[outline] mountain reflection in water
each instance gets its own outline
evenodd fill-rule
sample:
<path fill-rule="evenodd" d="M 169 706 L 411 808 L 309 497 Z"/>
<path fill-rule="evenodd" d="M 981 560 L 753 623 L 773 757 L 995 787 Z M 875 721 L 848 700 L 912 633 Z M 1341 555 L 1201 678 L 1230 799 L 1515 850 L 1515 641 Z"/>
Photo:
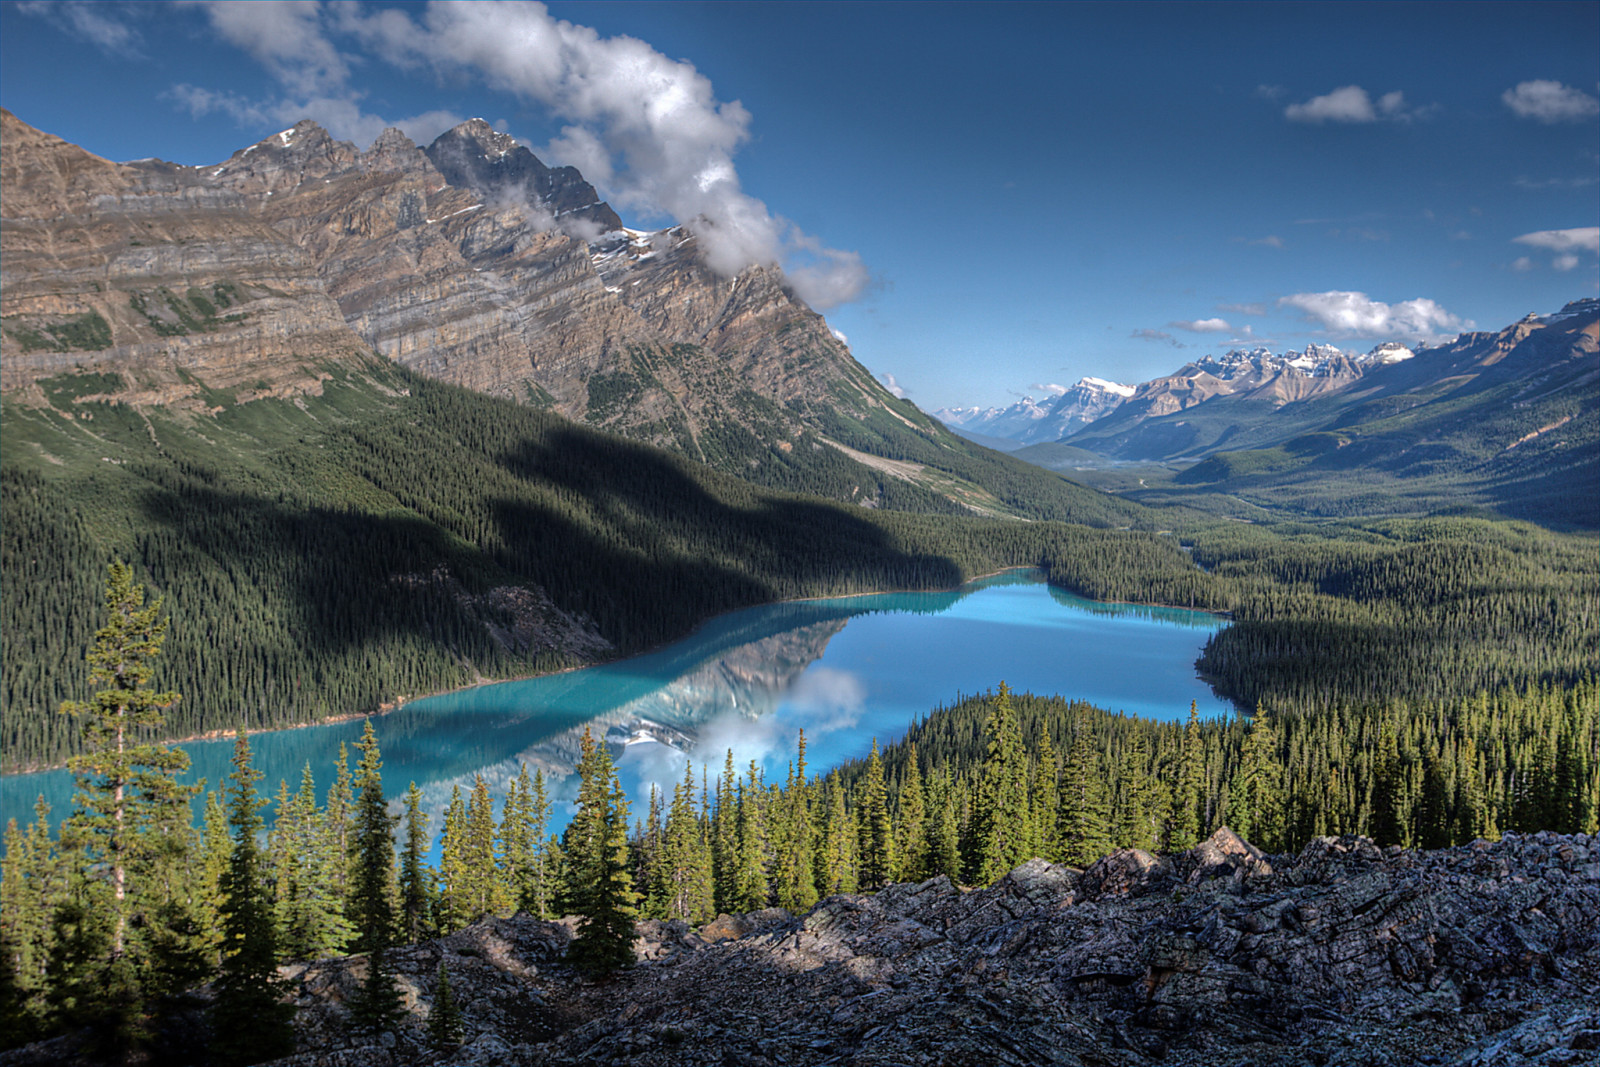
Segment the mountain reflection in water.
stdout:
<path fill-rule="evenodd" d="M 1177 720 L 1197 700 L 1204 716 L 1225 714 L 1231 709 L 1195 677 L 1193 663 L 1205 640 L 1226 621 L 1202 613 L 1091 602 L 1047 586 L 1035 572 L 1010 572 L 942 593 L 891 593 L 777 604 L 718 617 L 681 642 L 629 660 L 528 680 L 487 685 L 408 702 L 373 722 L 380 738 L 387 791 L 397 799 L 414 780 L 422 790 L 435 838 L 454 787 L 468 793 L 481 773 L 499 808 L 522 763 L 543 771 L 555 806 L 550 830 L 559 830 L 570 817 L 579 740 L 585 727 L 607 740 L 637 816 L 643 816 L 652 782 L 668 793 L 683 776 L 685 758 L 708 765 L 713 785 L 730 747 L 741 772 L 755 759 L 770 779 L 784 777 L 800 727 L 808 734 L 808 770 L 815 773 L 897 738 L 912 722 L 939 706 L 1008 681 L 1015 690 L 1060 694 L 1135 714 Z M 256 734 L 250 741 L 269 793 L 284 779 L 293 790 L 309 762 L 321 800 L 332 779 L 338 744 L 358 740 L 363 725 L 358 721 Z M 70 805 L 71 781 L 64 771 L 0 778 L 0 817 L 29 821 L 35 795 L 44 793 L 58 821 Z M 188 780 L 225 781 L 232 742 L 187 743 L 194 765 Z"/>

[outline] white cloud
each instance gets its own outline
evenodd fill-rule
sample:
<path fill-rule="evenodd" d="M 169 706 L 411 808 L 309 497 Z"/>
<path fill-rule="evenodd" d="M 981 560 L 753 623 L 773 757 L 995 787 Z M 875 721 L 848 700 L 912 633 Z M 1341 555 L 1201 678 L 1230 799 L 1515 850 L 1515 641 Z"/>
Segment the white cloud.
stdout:
<path fill-rule="evenodd" d="M 842 344 L 848 345 L 848 338 L 846 334 L 829 324 L 828 329 L 830 334 L 838 341 Z"/>
<path fill-rule="evenodd" d="M 1589 120 L 1600 114 L 1600 100 L 1577 89 L 1552 80 L 1531 80 L 1520 83 L 1502 94 L 1502 101 L 1519 117 L 1534 120 L 1548 124 Z"/>
<path fill-rule="evenodd" d="M 1580 264 L 1580 253 L 1600 254 L 1600 227 L 1583 227 L 1570 229 L 1531 232 L 1514 238 L 1514 242 L 1554 253 L 1550 265 L 1557 271 L 1570 271 Z M 1525 270 L 1532 266 L 1524 255 L 1513 263 L 1513 269 Z M 1529 263 L 1519 268 L 1518 263 Z"/>
<path fill-rule="evenodd" d="M 733 158 L 750 137 L 751 114 L 737 101 L 719 101 L 709 80 L 689 62 L 667 58 L 644 41 L 625 36 L 603 37 L 593 29 L 554 18 L 541 2 L 431 3 L 414 17 L 411 9 L 273 2 L 234 4 L 213 1 L 203 5 L 216 32 L 254 57 L 283 85 L 290 99 L 265 104 L 237 101 L 236 114 L 311 116 L 337 135 L 366 142 L 391 121 L 364 112 L 361 93 L 349 87 L 351 67 L 363 57 L 342 53 L 333 41 L 337 36 L 396 66 L 448 78 L 470 76 L 542 109 L 567 125 L 541 152 L 552 162 L 576 165 L 618 208 L 648 216 L 665 216 L 692 227 L 708 266 L 726 276 L 753 265 L 780 265 L 797 295 L 820 309 L 857 299 L 871 279 L 858 254 L 825 247 L 743 191 Z M 191 87 L 186 102 L 193 110 L 196 95 Z"/>
<path fill-rule="evenodd" d="M 1432 339 L 1470 329 L 1473 324 L 1450 313 L 1431 299 L 1417 298 L 1392 305 L 1370 299 L 1365 293 L 1348 291 L 1331 291 L 1319 293 L 1300 293 L 1280 298 L 1278 305 L 1299 308 L 1309 321 L 1318 322 L 1332 335 L 1414 340 Z"/>
<path fill-rule="evenodd" d="M 26 0 L 15 5 L 19 12 L 48 19 L 67 31 L 76 34 L 108 54 L 131 57 L 140 55 L 140 36 L 133 28 L 111 16 L 109 5 L 88 3 L 83 0 L 63 0 L 59 2 L 47 2 L 43 0 Z"/>
<path fill-rule="evenodd" d="M 906 399 L 909 394 L 904 388 L 900 386 L 893 374 L 885 372 L 877 376 L 889 393 L 899 399 Z"/>
<path fill-rule="evenodd" d="M 1534 265 L 1531 259 L 1526 256 L 1520 256 L 1512 262 L 1511 266 L 1512 270 L 1519 272 L 1526 272 L 1532 270 Z"/>
<path fill-rule="evenodd" d="M 1266 315 L 1267 310 L 1266 305 L 1259 303 L 1233 303 L 1218 305 L 1218 309 L 1226 312 L 1258 316 Z"/>
<path fill-rule="evenodd" d="M 1285 117 L 1292 121 L 1319 124 L 1326 122 L 1361 124 L 1377 122 L 1381 119 L 1398 122 L 1409 122 L 1416 118 L 1425 117 L 1437 110 L 1436 106 L 1408 107 L 1403 92 L 1395 91 L 1382 94 L 1375 105 L 1367 90 L 1357 85 L 1351 85 L 1338 88 L 1325 95 L 1314 97 L 1303 103 L 1290 104 L 1284 111 Z"/>
<path fill-rule="evenodd" d="M 1352 85 L 1336 89 L 1326 95 L 1315 97 L 1304 103 L 1291 104 L 1285 110 L 1285 116 L 1293 121 L 1316 123 L 1331 122 L 1352 123 L 1374 123 L 1378 117 L 1368 93 L 1359 86 Z"/>
<path fill-rule="evenodd" d="M 1169 322 L 1168 326 L 1198 333 L 1222 333 L 1231 332 L 1235 329 L 1226 321 L 1220 318 L 1213 318 L 1191 321 L 1186 320 Z"/>
<path fill-rule="evenodd" d="M 1054 383 L 1034 383 L 1029 386 L 1030 390 L 1044 393 L 1055 396 L 1059 396 L 1064 394 L 1068 391 L 1067 387 Z"/>
<path fill-rule="evenodd" d="M 1513 238 L 1513 242 L 1557 252 L 1585 251 L 1600 253 L 1600 227 L 1584 227 L 1570 229 L 1537 231 Z"/>

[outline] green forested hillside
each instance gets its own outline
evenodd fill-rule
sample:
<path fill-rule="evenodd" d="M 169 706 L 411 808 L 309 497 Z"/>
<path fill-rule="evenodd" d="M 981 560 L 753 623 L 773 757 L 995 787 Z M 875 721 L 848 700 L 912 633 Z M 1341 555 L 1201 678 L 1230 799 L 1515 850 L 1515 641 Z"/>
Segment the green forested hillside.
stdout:
<path fill-rule="evenodd" d="M 766 488 L 656 449 L 376 364 L 332 369 L 321 396 L 234 404 L 219 397 L 211 414 L 73 401 L 104 389 L 91 375 L 70 375 L 44 383 L 47 407 L 5 400 L 0 479 L 5 769 L 60 761 L 79 743 L 55 707 L 85 690 L 83 661 L 106 562 L 127 558 L 175 617 L 163 682 L 186 697 L 168 716 L 169 737 L 246 724 L 253 729 L 370 711 L 389 699 L 633 652 L 682 635 L 714 613 L 771 600 L 887 588 L 944 588 L 1006 566 L 1043 566 L 1054 583 L 1092 597 L 1227 610 L 1237 622 L 1210 642 L 1200 665 L 1225 696 L 1302 710 L 1395 697 L 1441 699 L 1592 678 L 1599 559 L 1593 537 L 1553 534 L 1530 525 L 1457 519 L 1269 529 L 1146 510 L 1038 473 L 952 464 L 1019 510 L 1071 516 L 1075 524 L 944 514 L 944 498 L 894 493 L 915 488 L 884 475 L 876 509 Z M 837 491 L 866 469 L 787 467 L 794 487 Z M 906 463 L 934 462 L 901 439 Z"/>
<path fill-rule="evenodd" d="M 688 460 L 532 410 L 375 365 L 332 371 L 321 397 L 228 404 L 212 415 L 73 401 L 104 387 L 95 376 L 72 375 L 43 383 L 50 407 L 4 401 L 3 480 L 5 767 L 58 760 L 75 748 L 74 732 L 53 710 L 84 687 L 82 661 L 107 560 L 126 557 L 178 619 L 169 647 L 169 683 L 186 697 L 168 719 L 171 736 L 243 724 L 256 728 L 374 709 L 383 700 L 574 663 L 570 642 L 507 640 L 518 620 L 494 588 L 535 586 L 547 596 L 533 620 L 561 633 L 587 624 L 619 655 L 679 636 L 713 613 L 777 599 L 887 588 L 943 588 L 1000 567 L 1033 564 L 1066 527 L 866 508 L 758 487 Z M 1134 509 L 1054 478 L 1067 495 L 1046 506 L 1101 525 Z M 932 495 L 897 498 L 898 484 L 888 478 L 872 494 L 942 512 L 949 503 Z M 811 488 L 804 467 L 795 467 L 795 482 Z"/>

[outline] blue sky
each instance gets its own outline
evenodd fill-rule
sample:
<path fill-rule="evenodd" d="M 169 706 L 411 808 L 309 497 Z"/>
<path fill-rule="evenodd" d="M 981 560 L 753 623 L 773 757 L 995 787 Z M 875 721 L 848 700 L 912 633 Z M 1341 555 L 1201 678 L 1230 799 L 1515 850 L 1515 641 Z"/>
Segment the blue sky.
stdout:
<path fill-rule="evenodd" d="M 1492 329 L 1600 291 L 1596 248 L 1600 198 L 1600 4 L 820 4 L 280 5 L 0 3 L 0 103 L 28 122 L 110 158 L 212 163 L 306 115 L 364 146 L 387 123 L 425 141 L 458 119 L 480 115 L 520 138 L 548 161 L 578 164 L 633 226 L 654 226 L 702 214 L 717 222 L 719 262 L 779 259 L 872 371 L 889 376 L 923 407 L 1000 402 L 1092 375 L 1133 383 L 1207 353 L 1247 343 L 1285 349 L 1317 341 L 1363 351 L 1382 339 L 1442 338 L 1468 328 Z"/>

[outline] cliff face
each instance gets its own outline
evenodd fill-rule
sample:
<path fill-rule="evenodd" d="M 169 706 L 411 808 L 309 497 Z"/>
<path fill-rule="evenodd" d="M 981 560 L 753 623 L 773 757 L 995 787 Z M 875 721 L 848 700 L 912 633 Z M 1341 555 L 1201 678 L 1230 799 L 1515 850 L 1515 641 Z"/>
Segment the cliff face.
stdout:
<path fill-rule="evenodd" d="M 247 199 L 189 169 L 153 162 L 118 164 L 103 160 L 0 111 L 0 247 L 3 306 L 0 321 L 0 388 L 25 391 L 38 379 L 74 370 L 107 371 L 103 393 L 138 403 L 205 407 L 204 387 L 227 391 L 241 399 L 319 390 L 326 361 L 364 361 L 369 348 L 351 329 L 327 292 L 311 256 L 250 210 Z"/>
<path fill-rule="evenodd" d="M 1591 1063 L 1600 1038 L 1600 1013 L 1591 996 L 1600 978 L 1600 843 L 1590 836 L 1524 835 L 1431 852 L 1379 849 L 1363 838 L 1317 838 L 1297 855 L 1265 856 L 1224 828 L 1195 850 L 1167 857 L 1120 850 L 1082 872 L 1033 859 L 987 890 L 961 891 L 942 877 L 866 895 L 831 896 L 802 917 L 778 909 L 716 920 L 695 931 L 680 923 L 640 923 L 639 966 L 605 983 L 580 982 L 563 962 L 575 923 L 492 918 L 449 937 L 391 952 L 410 1015 L 392 1044 L 349 1048 L 343 1006 L 365 971 L 361 956 L 295 966 L 301 1049 L 284 1067 L 357 1063 L 548 1064 L 605 1063 L 1066 1064 Z M 441 961 L 465 1015 L 466 1046 L 446 1053 L 424 1047 L 425 1021 Z"/>
<path fill-rule="evenodd" d="M 307 121 L 268 137 L 212 167 L 108 162 L 4 114 L 4 389 L 25 391 L 33 381 L 76 368 L 114 372 L 105 393 L 140 403 L 172 403 L 208 389 L 237 392 L 237 399 L 317 387 L 319 362 L 380 355 L 422 373 L 487 393 L 552 407 L 563 414 L 715 461 L 730 427 L 765 447 L 788 447 L 810 424 L 813 409 L 864 417 L 891 399 L 771 267 L 752 267 L 729 279 L 706 268 L 692 233 L 682 227 L 651 233 L 629 230 L 573 168 L 550 168 L 478 119 L 447 132 L 424 151 L 393 129 L 363 152 Z"/>

